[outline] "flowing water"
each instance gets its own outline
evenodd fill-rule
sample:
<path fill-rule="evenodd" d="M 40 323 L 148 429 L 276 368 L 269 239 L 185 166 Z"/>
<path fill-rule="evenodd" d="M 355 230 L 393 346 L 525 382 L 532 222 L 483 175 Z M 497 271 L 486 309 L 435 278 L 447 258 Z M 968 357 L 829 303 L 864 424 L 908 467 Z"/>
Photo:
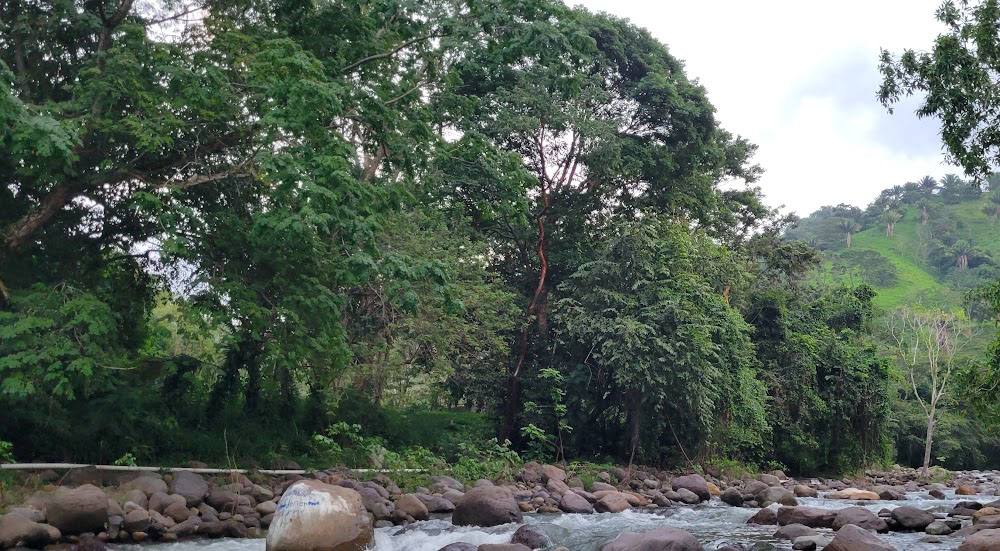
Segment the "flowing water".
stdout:
<path fill-rule="evenodd" d="M 538 526 L 551 536 L 555 543 L 575 551 L 594 551 L 624 531 L 642 532 L 665 526 L 682 528 L 692 533 L 711 551 L 724 543 L 768 543 L 781 550 L 791 549 L 790 542 L 773 538 L 776 526 L 747 525 L 746 521 L 759 509 L 729 507 L 714 498 L 710 503 L 694 507 L 678 507 L 639 512 L 631 511 L 615 514 L 547 514 L 525 515 L 524 522 Z M 436 551 L 449 543 L 464 542 L 475 544 L 492 543 L 507 543 L 518 526 L 513 524 L 490 528 L 456 527 L 444 518 L 411 524 L 406 527 L 381 528 L 376 530 L 374 551 Z M 908 505 L 939 512 L 948 512 L 957 502 L 970 500 L 984 502 L 994 501 L 997 496 L 955 496 L 951 491 L 944 500 L 925 498 L 920 493 L 907 494 L 907 500 L 859 502 L 821 498 L 798 498 L 801 505 L 832 509 L 861 505 L 877 513 L 881 509 Z M 221 539 L 183 542 L 157 545 L 157 551 L 264 551 L 264 539 Z M 948 550 L 957 548 L 961 541 L 959 537 L 942 536 L 943 543 L 935 544 L 920 542 L 926 536 L 922 533 L 889 533 L 878 536 L 901 551 Z M 140 551 L 137 545 L 110 546 L 121 551 Z M 832 534 L 832 530 L 818 530 L 822 533 Z"/>

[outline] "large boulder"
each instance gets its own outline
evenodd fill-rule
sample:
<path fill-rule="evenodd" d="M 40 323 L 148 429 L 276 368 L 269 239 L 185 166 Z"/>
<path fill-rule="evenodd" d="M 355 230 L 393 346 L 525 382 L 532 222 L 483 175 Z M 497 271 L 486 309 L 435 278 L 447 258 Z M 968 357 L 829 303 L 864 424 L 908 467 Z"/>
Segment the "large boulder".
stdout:
<path fill-rule="evenodd" d="M 995 551 L 1000 549 L 1000 529 L 988 529 L 979 531 L 965 539 L 962 544 L 958 547 L 958 551 Z"/>
<path fill-rule="evenodd" d="M 122 527 L 129 532 L 146 531 L 151 524 L 150 512 L 140 508 L 136 508 L 127 512 L 124 518 Z"/>
<path fill-rule="evenodd" d="M 704 547 L 692 534 L 679 528 L 667 527 L 662 527 L 643 533 L 623 532 L 614 540 L 601 547 L 599 551 L 704 551 Z"/>
<path fill-rule="evenodd" d="M 777 521 L 779 525 L 796 524 L 801 524 L 813 528 L 832 528 L 836 515 L 836 511 L 806 506 L 797 506 L 793 507 L 780 507 L 776 514 Z"/>
<path fill-rule="evenodd" d="M 97 533 L 102 531 L 108 519 L 108 497 L 101 489 L 88 483 L 73 489 L 62 487 L 58 488 L 52 495 L 45 509 L 47 522 L 65 534 L 77 534 L 85 532 L 92 532 Z"/>
<path fill-rule="evenodd" d="M 858 526 L 865 529 L 881 532 L 888 531 L 887 523 L 873 512 L 863 507 L 854 506 L 838 510 L 833 524 L 833 528 L 838 530 L 844 526 L 849 524 Z"/>
<path fill-rule="evenodd" d="M 761 507 L 766 507 L 774 503 L 787 506 L 797 506 L 798 502 L 794 494 L 790 491 L 779 486 L 780 487 L 770 487 L 761 492 L 756 496 L 756 500 Z"/>
<path fill-rule="evenodd" d="M 483 486 L 473 488 L 464 494 L 456 505 L 452 518 L 453 524 L 459 525 L 492 526 L 521 521 L 522 514 L 513 496 L 509 490 L 501 486 Z"/>
<path fill-rule="evenodd" d="M 557 480 L 563 483 L 566 479 L 566 473 L 562 468 L 547 464 L 542 466 L 541 471 L 543 481 L 546 482 L 553 480 Z"/>
<path fill-rule="evenodd" d="M 900 527 L 907 530 L 922 531 L 935 520 L 933 514 L 918 508 L 910 506 L 902 506 L 896 508 L 891 511 L 891 517 L 897 522 Z"/>
<path fill-rule="evenodd" d="M 882 541 L 871 532 L 855 525 L 849 524 L 837 531 L 835 536 L 831 542 L 824 549 L 824 551 L 895 551 L 892 546 Z"/>
<path fill-rule="evenodd" d="M 618 492 L 609 492 L 598 499 L 594 506 L 596 511 L 602 513 L 606 512 L 613 513 L 618 513 L 631 508 L 628 498 L 625 494 Z"/>
<path fill-rule="evenodd" d="M 288 487 L 279 501 L 278 510 L 270 524 L 266 540 L 266 551 L 362 551 L 372 543 L 374 538 L 371 519 L 364 508 L 360 494 L 352 489 L 327 484 L 314 480 L 300 480 Z"/>
<path fill-rule="evenodd" d="M 747 524 L 766 525 L 775 525 L 778 523 L 775 510 L 771 508 L 762 508 L 747 521 Z"/>
<path fill-rule="evenodd" d="M 41 548 L 50 543 L 57 541 L 61 535 L 57 528 L 49 525 L 36 522 L 19 513 L 13 512 L 0 517 L 0 549 L 6 549 L 17 546 L 25 546 L 35 548 Z"/>
<path fill-rule="evenodd" d="M 594 508 L 588 500 L 576 493 L 571 491 L 564 494 L 560 500 L 559 505 L 560 510 L 567 513 L 576 513 L 587 514 L 594 513 Z"/>
<path fill-rule="evenodd" d="M 672 485 L 673 490 L 677 491 L 683 488 L 693 492 L 702 501 L 707 501 L 711 499 L 711 493 L 707 485 L 707 481 L 700 475 L 696 474 L 692 474 L 673 478 Z"/>
<path fill-rule="evenodd" d="M 1000 509 L 990 506 L 985 506 L 976 511 L 972 516 L 972 520 L 973 524 L 977 524 L 983 521 L 984 518 L 993 516 L 1000 515 Z"/>
<path fill-rule="evenodd" d="M 414 494 L 403 494 L 395 501 L 395 510 L 411 517 L 415 520 L 426 520 L 430 517 L 428 509 L 422 501 Z"/>
<path fill-rule="evenodd" d="M 188 471 L 179 471 L 172 474 L 174 475 L 169 485 L 169 489 L 170 493 L 184 496 L 187 507 L 194 507 L 198 506 L 209 492 L 209 488 L 208 484 L 201 475 Z"/>
<path fill-rule="evenodd" d="M 818 491 L 815 489 L 809 486 L 801 484 L 797 484 L 792 487 L 793 494 L 798 497 L 803 497 L 814 498 L 818 496 Z"/>
<path fill-rule="evenodd" d="M 781 484 L 781 480 L 777 476 L 770 474 L 762 474 L 758 476 L 758 480 L 769 486 L 778 486 Z"/>

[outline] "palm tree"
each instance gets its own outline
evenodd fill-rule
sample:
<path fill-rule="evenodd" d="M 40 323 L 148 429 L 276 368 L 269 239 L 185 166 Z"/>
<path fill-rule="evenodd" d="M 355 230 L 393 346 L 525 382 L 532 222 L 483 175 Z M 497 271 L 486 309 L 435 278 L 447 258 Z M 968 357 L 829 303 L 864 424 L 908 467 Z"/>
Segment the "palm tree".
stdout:
<path fill-rule="evenodd" d="M 954 266 L 961 270 L 969 269 L 970 264 L 970 259 L 974 259 L 981 256 L 981 251 L 977 248 L 968 240 L 962 240 L 955 243 L 951 249 L 951 253 L 954 260 Z"/>
<path fill-rule="evenodd" d="M 925 225 L 928 223 L 930 215 L 930 205 L 928 199 L 924 199 L 919 202 L 919 207 L 921 210 L 921 225 Z"/>
<path fill-rule="evenodd" d="M 1000 204 L 988 204 L 982 208 L 982 212 L 989 218 L 990 224 L 991 230 L 998 216 L 1000 216 Z"/>
<path fill-rule="evenodd" d="M 886 236 L 891 238 L 894 234 L 894 225 L 903 217 L 902 213 L 896 210 L 885 211 L 880 218 L 886 225 Z"/>
<path fill-rule="evenodd" d="M 961 178 L 954 174 L 947 174 L 942 178 L 941 183 L 942 187 L 946 189 L 953 189 L 965 184 L 965 183 Z"/>
<path fill-rule="evenodd" d="M 1000 189 L 998 189 L 989 195 L 989 201 L 994 204 L 999 205 L 1000 205 Z"/>
<path fill-rule="evenodd" d="M 860 225 L 852 219 L 844 218 L 837 222 L 837 226 L 846 236 L 847 248 L 851 248 L 852 238 L 852 234 L 855 233 L 861 229 Z"/>
<path fill-rule="evenodd" d="M 922 190 L 927 193 L 932 193 L 937 187 L 937 181 L 933 177 L 925 176 L 917 182 L 921 189 Z"/>

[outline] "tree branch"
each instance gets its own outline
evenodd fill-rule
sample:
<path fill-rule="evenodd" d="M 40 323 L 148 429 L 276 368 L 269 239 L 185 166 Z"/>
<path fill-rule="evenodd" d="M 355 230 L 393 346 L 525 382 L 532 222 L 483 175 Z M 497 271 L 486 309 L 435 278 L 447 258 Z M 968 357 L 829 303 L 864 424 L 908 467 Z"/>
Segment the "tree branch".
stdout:
<path fill-rule="evenodd" d="M 412 45 L 420 42 L 436 38 L 447 36 L 443 34 L 430 34 L 417 37 L 404 42 L 392 50 L 368 56 L 352 63 L 342 69 L 339 74 L 343 75 L 364 64 L 381 59 L 387 58 Z"/>

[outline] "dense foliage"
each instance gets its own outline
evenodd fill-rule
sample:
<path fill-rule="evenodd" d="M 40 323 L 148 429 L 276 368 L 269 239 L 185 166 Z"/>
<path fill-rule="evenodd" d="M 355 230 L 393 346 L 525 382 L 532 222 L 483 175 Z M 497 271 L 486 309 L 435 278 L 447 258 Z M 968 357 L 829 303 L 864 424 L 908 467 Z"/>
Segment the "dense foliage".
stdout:
<path fill-rule="evenodd" d="M 262 462 L 292 457 L 314 467 L 340 463 L 400 466 L 448 460 L 475 477 L 506 472 L 518 457 L 636 461 L 667 466 L 732 460 L 811 473 L 843 471 L 893 459 L 891 436 L 911 421 L 888 415 L 894 373 L 873 335 L 878 286 L 892 286 L 906 277 L 893 262 L 858 245 L 835 255 L 835 277 L 817 277 L 821 250 L 846 249 L 871 227 L 894 239 L 917 217 L 928 227 L 927 256 L 942 274 L 991 274 L 992 257 L 941 215 L 940 206 L 981 199 L 981 189 L 957 178 L 894 189 L 867 209 L 831 206 L 797 225 L 762 205 L 752 144 L 720 127 L 706 91 L 662 43 L 629 22 L 549 0 L 198 1 L 66 0 L 52 3 L 4 5 L 0 33 L 0 406 L 5 409 L 0 435 L 19 459 Z"/>

